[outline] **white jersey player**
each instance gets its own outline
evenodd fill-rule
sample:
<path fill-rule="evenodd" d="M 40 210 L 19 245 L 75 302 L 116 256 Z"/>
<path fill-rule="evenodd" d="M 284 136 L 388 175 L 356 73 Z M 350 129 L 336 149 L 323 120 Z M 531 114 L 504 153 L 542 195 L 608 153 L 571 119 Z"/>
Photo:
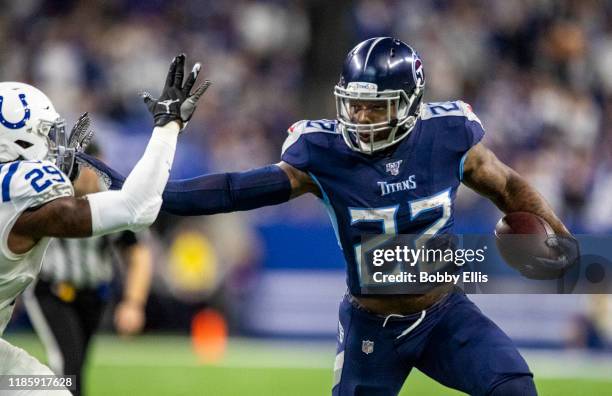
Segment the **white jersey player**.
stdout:
<path fill-rule="evenodd" d="M 82 237 L 97 236 L 123 230 L 138 230 L 150 225 L 157 216 L 162 202 L 161 195 L 168 178 L 179 132 L 190 119 L 199 98 L 209 85 L 207 81 L 190 94 L 201 66 L 196 64 L 183 83 L 185 57 L 181 54 L 173 60 L 161 97 L 157 101 L 145 93 L 144 100 L 155 119 L 155 127 L 144 154 L 129 176 L 122 190 L 102 192 L 75 199 L 71 181 L 61 169 L 72 169 L 74 157 L 65 154 L 73 148 L 68 147 L 63 122 L 50 101 L 40 90 L 26 84 L 14 82 L 0 83 L 0 337 L 11 317 L 15 300 L 38 275 L 50 237 Z M 51 370 L 23 351 L 0 338 L 0 375 L 52 375 Z M 44 395 L 48 394 L 71 395 L 67 390 L 32 390 L 10 391 L 3 389 L 0 394 L 21 395 Z"/>

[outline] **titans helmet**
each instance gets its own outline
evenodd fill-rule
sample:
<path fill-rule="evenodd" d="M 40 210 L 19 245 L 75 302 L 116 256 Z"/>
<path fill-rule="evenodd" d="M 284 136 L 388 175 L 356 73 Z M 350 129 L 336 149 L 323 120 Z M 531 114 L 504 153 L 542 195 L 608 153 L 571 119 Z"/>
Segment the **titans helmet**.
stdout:
<path fill-rule="evenodd" d="M 336 102 L 338 125 L 346 143 L 353 150 L 368 154 L 388 148 L 405 138 L 412 130 L 419 116 L 425 84 L 425 78 L 422 61 L 416 52 L 409 46 L 400 40 L 389 37 L 377 37 L 363 41 L 350 51 L 345 61 L 340 79 L 334 90 Z M 380 102 L 379 109 L 386 108 L 386 120 L 372 123 L 355 123 L 353 104 L 372 101 Z"/>
<path fill-rule="evenodd" d="M 0 82 L 0 163 L 18 160 L 40 160 L 47 159 L 55 162 L 62 168 L 61 164 L 67 145 L 65 122 L 56 111 L 50 99 L 42 92 L 36 88 L 27 84 L 16 82 Z"/>

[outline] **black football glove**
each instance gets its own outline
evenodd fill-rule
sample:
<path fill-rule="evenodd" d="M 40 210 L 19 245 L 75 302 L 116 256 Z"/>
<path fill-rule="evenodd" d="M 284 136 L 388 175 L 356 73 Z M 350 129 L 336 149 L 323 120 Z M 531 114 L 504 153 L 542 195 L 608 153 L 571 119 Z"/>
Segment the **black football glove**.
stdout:
<path fill-rule="evenodd" d="M 181 126 L 181 131 L 185 128 L 188 122 L 191 118 L 196 108 L 198 101 L 202 95 L 211 84 L 207 79 L 191 94 L 191 90 L 197 78 L 201 67 L 199 63 L 196 63 L 183 85 L 185 54 L 180 54 L 172 61 L 161 96 L 155 100 L 147 91 L 141 94 L 148 109 L 153 114 L 155 126 L 163 126 L 172 121 L 177 121 Z"/>
<path fill-rule="evenodd" d="M 539 280 L 548 280 L 559 279 L 566 273 L 569 268 L 579 264 L 580 252 L 578 241 L 574 238 L 570 236 L 559 236 L 555 235 L 548 238 L 545 242 L 547 246 L 556 251 L 557 255 L 557 259 L 552 259 L 541 257 L 534 257 L 532 262 L 526 264 L 519 269 L 522 274 L 528 278 Z"/>

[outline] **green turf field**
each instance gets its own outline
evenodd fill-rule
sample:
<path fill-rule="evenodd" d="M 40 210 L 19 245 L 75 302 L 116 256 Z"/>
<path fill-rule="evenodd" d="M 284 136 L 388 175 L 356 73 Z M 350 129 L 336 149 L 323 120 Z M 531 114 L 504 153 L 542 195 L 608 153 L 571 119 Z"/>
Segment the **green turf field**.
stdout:
<path fill-rule="evenodd" d="M 210 395 L 214 396 L 235 395 L 328 395 L 332 379 L 331 369 L 334 351 L 333 343 L 312 343 L 302 344 L 234 339 L 230 342 L 225 358 L 219 363 L 212 365 L 202 364 L 194 354 L 188 338 L 176 336 L 148 336 L 127 340 L 106 336 L 97 337 L 88 372 L 87 388 L 89 396 L 126 395 L 130 396 L 153 395 Z M 536 375 L 541 366 L 545 378 L 538 378 L 537 383 L 541 395 L 575 396 L 580 395 L 612 395 L 612 371 L 605 375 L 609 367 L 595 361 L 591 367 L 585 367 L 577 374 L 597 374 L 594 378 L 566 378 L 567 374 L 561 374 L 559 378 L 555 378 L 555 372 L 562 373 L 562 367 L 567 367 L 569 363 L 552 359 L 535 359 L 536 368 L 528 358 Z M 405 385 L 401 395 L 432 396 L 462 394 L 439 385 L 415 370 Z M 33 335 L 13 335 L 5 337 L 8 341 L 27 350 L 34 355 L 44 360 L 41 346 Z M 569 373 L 575 373 L 576 369 L 569 367 Z"/>

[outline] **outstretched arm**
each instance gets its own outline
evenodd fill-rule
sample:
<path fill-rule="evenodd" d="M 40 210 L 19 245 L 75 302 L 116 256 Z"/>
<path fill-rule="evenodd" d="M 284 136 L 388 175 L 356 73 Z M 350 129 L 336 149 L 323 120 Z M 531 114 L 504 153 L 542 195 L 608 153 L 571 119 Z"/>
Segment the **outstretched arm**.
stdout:
<path fill-rule="evenodd" d="M 101 235 L 127 229 L 139 229 L 150 225 L 156 218 L 161 205 L 161 194 L 168 178 L 170 168 L 173 160 L 179 128 L 177 122 L 171 122 L 167 126 L 155 128 L 144 155 L 130 174 L 121 190 L 90 194 L 82 198 L 64 197 L 56 199 L 40 207 L 23 212 L 11 230 L 8 240 L 8 247 L 14 253 L 18 254 L 28 252 L 42 237 L 87 237 L 93 235 Z"/>
<path fill-rule="evenodd" d="M 275 165 L 271 165 L 243 172 L 215 174 L 205 175 L 190 179 L 171 181 L 167 184 L 163 194 L 162 210 L 168 213 L 185 216 L 204 215 L 254 209 L 260 207 L 282 203 L 290 200 L 291 190 L 290 180 L 285 172 Z"/>
<path fill-rule="evenodd" d="M 265 206 L 279 204 L 309 192 L 320 195 L 318 188 L 307 173 L 303 172 L 284 162 L 276 164 L 241 172 L 212 174 L 199 176 L 195 178 L 169 181 L 163 193 L 163 202 L 161 210 L 167 213 L 184 216 L 192 216 L 249 210 Z M 79 153 L 79 160 L 98 171 L 107 181 L 111 189 L 122 188 L 124 177 L 99 160 L 88 155 Z"/>
<path fill-rule="evenodd" d="M 183 86 L 184 55 L 180 55 L 173 60 L 162 95 L 158 101 L 146 95 L 145 101 L 154 117 L 155 125 L 151 138 L 143 156 L 125 181 L 120 191 L 108 191 L 88 195 L 84 198 L 64 197 L 55 199 L 41 206 L 29 209 L 22 213 L 16 221 L 8 236 L 8 247 L 12 253 L 19 254 L 27 252 L 43 237 L 83 237 L 106 234 L 126 229 L 137 230 L 150 225 L 156 218 L 161 206 L 161 197 L 173 161 L 178 133 L 190 118 L 195 108 L 197 101 L 209 84 L 205 83 L 191 95 L 191 90 L 199 71 L 199 64 L 196 65 Z"/>

